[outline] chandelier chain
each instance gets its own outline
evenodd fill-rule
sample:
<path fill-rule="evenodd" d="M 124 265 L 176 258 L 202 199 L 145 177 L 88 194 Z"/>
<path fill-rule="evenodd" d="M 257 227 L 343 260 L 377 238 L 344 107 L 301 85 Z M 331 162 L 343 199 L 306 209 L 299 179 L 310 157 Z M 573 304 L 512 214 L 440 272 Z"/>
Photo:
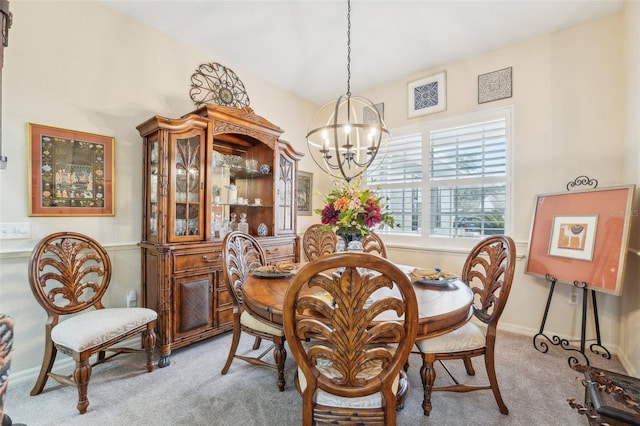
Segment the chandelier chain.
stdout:
<path fill-rule="evenodd" d="M 345 95 L 341 95 L 335 100 L 324 104 L 313 116 L 310 121 L 306 138 L 309 150 L 314 161 L 323 171 L 336 178 L 342 178 L 348 182 L 364 173 L 372 164 L 379 153 L 386 154 L 386 148 L 390 139 L 390 133 L 384 123 L 380 109 L 368 99 L 356 96 L 352 98 L 350 85 L 351 75 L 351 1 L 347 0 L 347 90 Z M 373 166 L 376 167 L 383 161 L 379 161 Z"/>
<path fill-rule="evenodd" d="M 348 0 L 348 10 L 347 19 L 348 23 L 347 28 L 347 43 L 348 47 L 347 52 L 347 90 L 346 95 L 351 97 L 350 86 L 350 82 L 351 72 L 350 67 L 351 45 L 350 32 L 351 26 L 351 22 L 350 15 L 351 11 L 350 0 Z"/>

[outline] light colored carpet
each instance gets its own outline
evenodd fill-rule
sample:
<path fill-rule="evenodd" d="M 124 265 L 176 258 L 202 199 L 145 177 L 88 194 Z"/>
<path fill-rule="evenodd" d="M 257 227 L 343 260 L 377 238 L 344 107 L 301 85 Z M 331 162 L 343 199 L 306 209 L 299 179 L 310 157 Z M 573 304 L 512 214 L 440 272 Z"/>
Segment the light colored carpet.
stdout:
<path fill-rule="evenodd" d="M 301 425 L 301 400 L 293 383 L 295 364 L 290 355 L 286 363 L 286 391 L 277 392 L 275 370 L 253 366 L 236 359 L 225 377 L 220 374 L 227 356 L 231 335 L 227 334 L 174 351 L 169 367 L 146 373 L 143 357 L 138 355 L 124 355 L 94 369 L 89 388 L 90 405 L 86 414 L 80 416 L 76 410 L 77 394 L 75 388 L 60 385 L 50 379 L 43 393 L 33 397 L 29 395 L 33 383 L 9 384 L 5 410 L 15 423 L 31 426 L 58 425 L 243 425 Z M 398 412 L 398 425 L 587 425 L 587 419 L 568 406 L 567 397 L 583 402 L 584 389 L 580 381 L 581 375 L 570 369 L 567 362 L 569 353 L 557 347 L 551 347 L 549 353 L 543 354 L 535 350 L 529 337 L 500 331 L 497 339 L 498 357 L 496 361 L 501 392 L 510 412 L 507 416 L 500 414 L 490 391 L 459 393 L 437 392 L 433 398 L 433 410 L 430 417 L 422 416 L 422 389 L 419 375 L 420 357 L 411 355 L 409 374 L 411 389 L 403 410 Z M 617 359 L 603 360 L 589 353 L 591 363 L 605 369 L 625 373 Z M 474 363 L 477 375 L 472 381 L 485 381 L 483 358 L 475 358 Z M 462 362 L 450 362 L 446 364 L 454 371 L 458 379 L 467 379 Z M 248 352 L 253 340 L 245 335 L 241 340 L 239 353 Z M 446 383 L 450 380 L 443 369 L 438 364 L 436 384 Z"/>

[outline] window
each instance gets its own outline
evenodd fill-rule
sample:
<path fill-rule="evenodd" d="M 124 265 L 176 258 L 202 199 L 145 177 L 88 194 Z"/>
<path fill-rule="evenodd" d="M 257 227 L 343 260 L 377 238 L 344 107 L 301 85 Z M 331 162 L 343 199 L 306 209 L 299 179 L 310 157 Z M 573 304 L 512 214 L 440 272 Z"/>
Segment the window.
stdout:
<path fill-rule="evenodd" d="M 401 134 L 392 138 L 386 156 L 376 159 L 371 169 L 367 174 L 367 183 L 373 187 L 378 187 L 381 195 L 386 196 L 388 206 L 400 227 L 381 231 L 387 233 L 435 238 L 456 238 L 479 237 L 505 233 L 508 198 L 508 152 L 510 136 L 510 108 L 473 114 L 446 121 L 429 123 L 418 128 L 400 130 Z"/>

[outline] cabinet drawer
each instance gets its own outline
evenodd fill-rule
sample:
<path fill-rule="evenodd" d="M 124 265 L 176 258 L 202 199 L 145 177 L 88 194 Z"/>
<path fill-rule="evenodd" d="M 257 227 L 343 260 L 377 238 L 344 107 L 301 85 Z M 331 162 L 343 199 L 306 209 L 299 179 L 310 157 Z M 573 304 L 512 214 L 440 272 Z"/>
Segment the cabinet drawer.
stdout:
<path fill-rule="evenodd" d="M 178 253 L 174 254 L 174 272 L 191 271 L 205 268 L 209 269 L 213 268 L 220 269 L 222 265 L 222 254 L 221 250 L 210 250 L 202 252 Z"/>

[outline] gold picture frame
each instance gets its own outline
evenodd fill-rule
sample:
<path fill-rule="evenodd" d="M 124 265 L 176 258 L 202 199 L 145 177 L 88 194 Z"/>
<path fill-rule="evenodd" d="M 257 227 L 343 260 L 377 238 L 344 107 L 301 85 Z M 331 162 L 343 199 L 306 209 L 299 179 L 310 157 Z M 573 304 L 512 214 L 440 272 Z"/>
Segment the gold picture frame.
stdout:
<path fill-rule="evenodd" d="M 114 206 L 114 147 L 115 141 L 112 137 L 36 124 L 28 122 L 29 170 L 29 216 L 113 216 L 115 211 Z"/>

